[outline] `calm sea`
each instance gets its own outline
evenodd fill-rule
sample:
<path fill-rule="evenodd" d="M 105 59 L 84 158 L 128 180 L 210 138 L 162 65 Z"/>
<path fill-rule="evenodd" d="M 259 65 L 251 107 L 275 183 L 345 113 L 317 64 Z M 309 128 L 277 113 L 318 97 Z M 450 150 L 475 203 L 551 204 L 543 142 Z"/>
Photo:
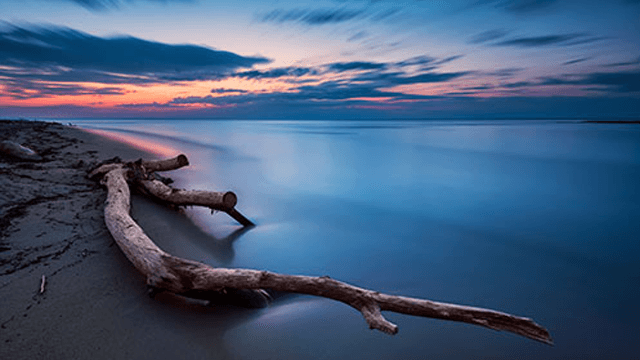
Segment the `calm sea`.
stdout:
<path fill-rule="evenodd" d="M 254 268 L 293 274 L 322 275 L 385 292 L 495 309 L 532 318 L 550 330 L 556 344 L 552 347 L 509 334 L 463 324 L 391 314 L 387 317 L 401 328 L 396 337 L 369 330 L 359 313 L 343 304 L 306 296 L 286 296 L 275 300 L 272 305 L 226 327 L 215 344 L 223 344 L 226 356 L 242 359 L 365 359 L 640 359 L 640 126 L 546 121 L 162 121 L 71 121 L 84 128 L 100 129 L 163 157 L 186 153 L 192 166 L 169 174 L 181 188 L 235 191 L 239 199 L 237 208 L 258 225 L 245 233 L 227 215 L 189 208 L 188 214 L 212 240 L 157 241 L 169 252 L 218 266 Z M 194 346 L 207 347 L 207 341 L 194 341 Z"/>

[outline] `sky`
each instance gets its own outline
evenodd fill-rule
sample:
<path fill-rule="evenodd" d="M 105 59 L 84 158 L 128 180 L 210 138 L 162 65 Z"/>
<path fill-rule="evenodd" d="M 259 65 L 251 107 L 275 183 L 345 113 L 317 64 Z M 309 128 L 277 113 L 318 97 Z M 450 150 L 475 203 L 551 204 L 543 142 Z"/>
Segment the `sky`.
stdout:
<path fill-rule="evenodd" d="M 302 119 L 585 118 L 640 119 L 640 0 L 510 0 L 398 1 L 376 0 L 291 1 L 125 0 L 1 0 L 0 5 L 0 118 L 187 118 L 236 119 Z"/>

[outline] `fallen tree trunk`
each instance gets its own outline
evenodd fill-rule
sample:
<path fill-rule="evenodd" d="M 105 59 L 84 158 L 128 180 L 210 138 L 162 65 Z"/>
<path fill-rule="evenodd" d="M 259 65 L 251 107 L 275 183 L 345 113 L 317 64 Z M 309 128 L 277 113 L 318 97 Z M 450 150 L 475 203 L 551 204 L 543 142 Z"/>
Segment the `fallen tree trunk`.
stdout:
<path fill-rule="evenodd" d="M 399 296 L 388 295 L 354 286 L 326 277 L 316 277 L 280 274 L 264 271 L 240 269 L 213 268 L 208 265 L 172 256 L 159 248 L 130 216 L 130 191 L 127 182 L 132 176 L 131 163 L 126 164 L 107 164 L 93 171 L 92 175 L 103 174 L 102 183 L 106 185 L 108 193 L 105 209 L 105 223 L 116 242 L 126 256 L 145 277 L 147 284 L 153 292 L 166 291 L 181 295 L 207 299 L 207 294 L 216 294 L 225 289 L 249 289 L 258 292 L 264 289 L 320 296 L 342 302 L 361 312 L 369 327 L 390 334 L 397 333 L 398 327 L 384 318 L 380 311 L 391 311 L 411 315 L 462 322 L 483 326 L 491 329 L 507 331 L 549 344 L 553 343 L 547 330 L 529 319 L 491 310 Z M 167 201 L 171 201 L 172 197 L 166 196 Z"/>

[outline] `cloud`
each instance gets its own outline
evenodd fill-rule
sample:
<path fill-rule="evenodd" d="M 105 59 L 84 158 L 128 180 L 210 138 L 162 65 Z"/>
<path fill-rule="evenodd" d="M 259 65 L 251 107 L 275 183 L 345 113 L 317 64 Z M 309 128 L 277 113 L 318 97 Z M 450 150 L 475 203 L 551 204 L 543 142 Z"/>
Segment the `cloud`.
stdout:
<path fill-rule="evenodd" d="M 328 68 L 333 71 L 340 72 L 355 70 L 372 70 L 384 69 L 388 66 L 383 63 L 367 62 L 337 62 L 328 65 Z"/>
<path fill-rule="evenodd" d="M 353 42 L 359 40 L 361 40 L 369 36 L 369 33 L 363 30 L 361 31 L 359 31 L 352 35 L 347 39 L 347 42 Z"/>
<path fill-rule="evenodd" d="M 536 85 L 531 82 L 527 81 L 520 81 L 518 82 L 502 84 L 501 87 L 507 88 L 510 89 L 526 87 L 531 87 L 529 86 Z"/>
<path fill-rule="evenodd" d="M 551 9 L 553 4 L 557 2 L 557 0 L 479 0 L 467 7 L 469 9 L 477 7 L 477 6 L 492 5 L 496 8 L 504 10 L 513 14 L 522 15 L 539 14 L 537 13 L 547 12 Z"/>
<path fill-rule="evenodd" d="M 347 77 L 336 80 L 322 81 L 322 78 L 315 78 L 319 83 L 296 86 L 285 91 L 271 92 L 245 92 L 229 94 L 225 91 L 211 91 L 222 96 L 199 96 L 177 97 L 169 103 L 173 105 L 198 104 L 207 104 L 220 107 L 235 106 L 252 106 L 280 104 L 284 106 L 345 106 L 371 104 L 381 104 L 400 101 L 423 101 L 436 99 L 441 97 L 435 96 L 408 94 L 387 89 L 400 85 L 405 85 L 431 83 L 443 83 L 465 76 L 468 72 L 437 73 L 433 72 L 411 74 L 404 71 L 388 71 L 389 68 L 397 68 L 397 63 L 350 62 L 346 63 L 332 63 L 321 66 L 326 71 L 305 68 L 304 74 L 325 74 L 329 72 L 340 74 L 353 70 L 359 70 Z M 296 68 L 278 68 L 271 71 L 258 71 L 241 73 L 245 76 L 250 73 L 251 78 L 283 76 L 290 76 Z M 416 63 L 415 61 L 398 62 L 404 66 Z M 445 59 L 429 58 L 431 63 L 440 62 Z"/>
<path fill-rule="evenodd" d="M 516 75 L 516 74 L 526 69 L 522 68 L 502 68 L 504 69 L 499 69 L 490 71 L 482 72 L 482 75 L 489 76 L 504 78 L 507 77 L 512 77 Z"/>
<path fill-rule="evenodd" d="M 276 68 L 265 70 L 254 70 L 238 72 L 234 73 L 232 76 L 248 79 L 271 79 L 285 77 L 300 77 L 308 74 L 313 75 L 317 74 L 317 71 L 313 69 L 305 67 L 282 67 L 280 68 Z"/>
<path fill-rule="evenodd" d="M 485 31 L 476 35 L 471 39 L 470 38 L 469 43 L 474 44 L 481 44 L 496 40 L 501 38 L 507 35 L 508 33 L 507 31 L 500 29 L 491 30 Z"/>
<path fill-rule="evenodd" d="M 562 65 L 570 65 L 583 62 L 591 59 L 591 57 L 585 57 L 583 58 L 579 58 L 570 60 L 563 63 Z"/>
<path fill-rule="evenodd" d="M 428 56 L 420 56 L 414 57 L 401 61 L 397 62 L 393 65 L 400 67 L 417 66 L 423 66 L 428 65 L 430 68 L 435 65 L 441 65 L 446 63 L 451 62 L 460 58 L 464 55 L 455 55 L 440 59 Z"/>
<path fill-rule="evenodd" d="M 144 40 L 132 37 L 99 37 L 67 28 L 54 26 L 40 27 L 22 27 L 7 25 L 0 29 L 0 75 L 15 78 L 42 79 L 52 81 L 88 81 L 108 83 L 143 83 L 214 78 L 227 74 L 238 68 L 246 67 L 269 62 L 265 57 L 244 57 L 230 52 L 215 50 L 206 47 L 193 45 L 174 45 Z"/>
<path fill-rule="evenodd" d="M 552 35 L 525 37 L 514 38 L 491 44 L 493 46 L 502 46 L 506 47 L 508 46 L 526 48 L 552 46 L 569 46 L 586 44 L 601 40 L 603 38 L 591 37 L 585 34 L 556 34 Z"/>
<path fill-rule="evenodd" d="M 636 59 L 629 61 L 613 63 L 603 65 L 603 66 L 608 67 L 616 67 L 629 66 L 640 65 L 640 57 L 639 55 Z"/>
<path fill-rule="evenodd" d="M 231 89 L 217 88 L 213 88 L 215 89 L 211 89 L 211 93 L 219 94 L 230 93 L 245 93 L 249 92 L 247 90 L 237 89 Z"/>
<path fill-rule="evenodd" d="M 120 0 L 65 0 L 71 2 L 86 8 L 93 11 L 103 11 L 109 9 L 119 8 L 121 4 L 126 1 Z M 190 2 L 193 0 L 146 0 L 149 2 L 161 3 L 176 2 L 184 3 L 186 2 Z M 132 2 L 135 0 L 128 0 L 126 2 Z"/>
<path fill-rule="evenodd" d="M 391 8 L 375 11 L 368 8 L 352 9 L 343 7 L 333 8 L 311 9 L 313 8 L 287 10 L 281 9 L 276 9 L 262 15 L 258 16 L 259 21 L 267 23 L 297 23 L 309 26 L 318 26 L 330 24 L 337 24 L 351 21 L 367 19 L 376 22 L 382 21 L 395 15 L 400 12 L 400 8 Z M 362 32 L 357 34 L 356 39 L 363 36 Z"/>
<path fill-rule="evenodd" d="M 66 84 L 46 83 L 31 81 L 9 81 L 4 83 L 4 91 L 6 95 L 15 99 L 29 99 L 68 95 L 72 96 L 87 95 L 122 95 L 127 92 L 119 87 L 90 87 L 74 84 Z"/>
<path fill-rule="evenodd" d="M 579 119 L 618 118 L 637 119 L 640 112 L 640 103 L 637 96 L 622 95 L 613 97 L 604 96 L 590 97 L 562 96 L 512 96 L 488 98 L 484 97 L 467 97 L 463 96 L 434 98 L 433 101 L 409 101 L 398 103 L 380 103 L 373 106 L 369 103 L 357 100 L 345 102 L 322 101 L 296 102 L 268 101 L 240 106 L 217 107 L 213 109 L 206 106 L 186 106 L 166 104 L 139 104 L 114 108 L 100 108 L 66 105 L 33 107 L 0 107 L 0 117 L 37 117 L 70 119 L 91 117 L 108 119 L 119 118 L 150 118 L 255 119 L 382 119 L 442 119 L 442 118 L 475 120 L 480 119 L 548 118 Z"/>
<path fill-rule="evenodd" d="M 307 25 L 317 25 L 334 24 L 344 22 L 355 19 L 364 17 L 367 11 L 363 9 L 355 10 L 341 8 L 335 9 L 300 9 L 288 10 L 276 9 L 262 16 L 260 20 L 264 22 L 270 22 L 279 23 L 292 22 L 301 23 Z"/>
<path fill-rule="evenodd" d="M 432 72 L 409 76 L 402 72 L 396 72 L 386 73 L 383 72 L 379 73 L 367 73 L 353 77 L 351 80 L 357 82 L 369 82 L 379 87 L 387 87 L 399 85 L 403 85 L 429 83 L 445 82 L 470 74 L 470 72 L 436 73 Z"/>
<path fill-rule="evenodd" d="M 197 104 L 207 104 L 219 106 L 258 106 L 262 104 L 279 104 L 288 106 L 292 104 L 314 106 L 322 105 L 347 106 L 352 103 L 371 103 L 360 99 L 364 98 L 402 100 L 425 100 L 439 97 L 432 96 L 405 94 L 398 92 L 385 91 L 379 90 L 370 85 L 347 85 L 337 82 L 326 82 L 318 85 L 300 87 L 292 92 L 251 93 L 216 97 L 209 95 L 201 97 L 197 96 L 181 97 L 175 98 L 168 103 L 172 105 Z"/>
<path fill-rule="evenodd" d="M 372 104 L 372 100 L 377 103 L 400 101 L 423 101 L 438 98 L 434 96 L 407 94 L 397 91 L 387 90 L 395 86 L 431 83 L 444 83 L 469 74 L 469 72 L 447 72 L 441 73 L 432 71 L 441 64 L 452 61 L 460 57 L 460 55 L 443 58 L 420 56 L 397 62 L 373 62 L 361 61 L 328 63 L 315 68 L 297 67 L 288 67 L 237 72 L 230 76 L 252 79 L 270 79 L 286 77 L 307 77 L 309 84 L 301 84 L 289 79 L 286 80 L 296 85 L 284 91 L 272 92 L 253 92 L 211 91 L 217 95 L 177 97 L 169 103 L 176 106 L 188 104 L 207 104 L 220 107 L 235 106 L 257 106 L 257 104 L 279 104 L 300 106 L 304 105 L 313 106 L 349 106 L 355 104 Z M 324 75 L 339 75 L 338 79 L 326 80 Z M 427 65 L 431 66 L 427 72 L 421 70 Z"/>
<path fill-rule="evenodd" d="M 573 85 L 596 86 L 600 86 L 608 88 L 609 91 L 621 93 L 625 93 L 640 92 L 640 71 L 623 71 L 619 72 L 600 72 L 569 76 L 544 78 L 540 85 Z"/>

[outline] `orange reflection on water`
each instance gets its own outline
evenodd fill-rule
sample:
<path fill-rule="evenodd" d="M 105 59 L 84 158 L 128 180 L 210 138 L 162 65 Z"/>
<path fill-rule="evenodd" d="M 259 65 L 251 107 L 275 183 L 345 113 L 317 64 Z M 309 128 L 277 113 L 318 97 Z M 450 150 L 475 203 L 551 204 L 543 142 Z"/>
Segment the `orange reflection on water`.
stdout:
<path fill-rule="evenodd" d="M 169 146 L 153 141 L 142 139 L 138 137 L 110 131 L 94 129 L 82 129 L 88 132 L 119 142 L 124 143 L 138 149 L 163 157 L 172 157 L 180 154 L 180 151 Z"/>

